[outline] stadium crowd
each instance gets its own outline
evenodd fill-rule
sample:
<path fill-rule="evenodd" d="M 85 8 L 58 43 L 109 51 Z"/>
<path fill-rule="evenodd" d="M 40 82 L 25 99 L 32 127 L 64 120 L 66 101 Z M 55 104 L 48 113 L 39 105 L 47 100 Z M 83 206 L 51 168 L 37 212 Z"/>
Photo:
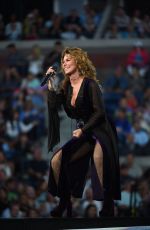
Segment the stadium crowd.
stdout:
<path fill-rule="evenodd" d="M 121 39 L 140 38 L 149 38 L 150 36 L 150 17 L 149 13 L 144 13 L 139 9 L 135 8 L 130 16 L 128 13 L 125 9 L 125 8 L 119 6 L 114 13 L 111 18 L 111 20 L 108 26 L 104 35 L 104 38 L 111 39 L 117 39 L 117 38 Z"/>
<path fill-rule="evenodd" d="M 57 204 L 58 200 L 51 196 L 47 191 L 47 185 L 49 169 L 49 161 L 50 155 L 44 153 L 42 148 L 43 142 L 47 136 L 47 117 L 46 88 L 40 86 L 41 81 L 41 77 L 46 69 L 55 62 L 60 63 L 60 55 L 64 45 L 60 39 L 54 43 L 53 49 L 44 57 L 41 49 L 38 45 L 34 45 L 29 54 L 25 56 L 21 49 L 20 51 L 13 42 L 6 47 L 6 54 L 0 73 L 0 176 L 0 218 L 20 218 L 24 217 L 29 218 L 51 218 L 50 212 Z M 150 59 L 148 51 L 143 47 L 142 43 L 137 42 L 133 48 L 134 50 L 138 50 L 138 55 L 134 55 L 128 54 L 127 60 L 124 66 L 120 65 L 115 67 L 111 73 L 101 83 L 107 112 L 115 122 L 118 134 L 120 156 L 123 156 L 125 160 L 120 162 L 120 166 L 122 197 L 121 201 L 115 201 L 115 216 L 134 216 L 145 217 L 149 216 L 150 210 L 150 169 L 142 167 L 136 160 L 136 156 L 150 156 L 150 77 L 149 79 L 150 70 L 148 66 Z M 93 200 L 89 171 L 82 200 L 73 199 L 73 216 L 78 218 L 85 217 L 91 218 L 98 217 L 98 212 L 101 207 L 102 203 Z M 148 60 L 142 64 L 138 64 L 143 61 L 141 49 L 145 52 Z M 146 70 L 143 75 L 140 75 L 140 70 L 146 66 Z M 132 71 L 128 71 L 128 65 L 132 66 Z M 132 64 L 130 56 L 132 56 L 133 64 Z"/>
<path fill-rule="evenodd" d="M 51 13 L 46 17 L 42 16 L 39 9 L 34 9 L 29 12 L 22 21 L 17 19 L 17 16 L 14 14 L 10 15 L 8 22 L 4 22 L 3 15 L 0 15 L 0 40 L 9 40 L 13 41 L 24 40 L 50 39 L 77 39 L 82 36 L 86 38 L 93 38 L 96 30 L 100 22 L 102 16 L 101 13 L 96 11 L 94 7 L 92 7 L 87 4 L 83 8 L 83 13 L 79 16 L 78 10 L 74 8 L 69 11 L 67 15 L 63 15 L 62 13 Z"/>
<path fill-rule="evenodd" d="M 5 21 L 2 14 L 0 14 L 0 40 L 7 40 L 12 41 L 25 40 L 58 39 L 68 40 L 69 39 L 93 39 L 97 30 L 101 23 L 105 6 L 105 5 L 97 10 L 94 4 L 87 4 L 89 3 L 83 5 L 83 12 L 80 14 L 76 8 L 71 9 L 66 16 L 62 13 L 49 13 L 49 15 L 45 17 L 41 15 L 40 10 L 36 8 L 32 10 L 22 19 L 18 19 L 16 14 L 11 14 L 9 20 Z M 134 9 L 132 15 L 129 16 L 125 9 L 122 7 L 118 7 L 112 16 L 110 22 L 107 27 L 102 37 L 106 39 L 112 39 L 117 38 L 121 39 L 136 38 L 150 38 L 150 15 L 146 13 L 143 14 L 140 9 Z"/>
<path fill-rule="evenodd" d="M 11 41 L 5 51 L 5 60 L 0 60 L 3 62 L 0 72 L 0 218 L 20 218 L 24 217 L 29 218 L 51 218 L 50 211 L 57 205 L 58 201 L 47 192 L 47 185 L 49 169 L 49 155 L 45 156 L 42 146 L 47 135 L 47 109 L 45 87 L 40 87 L 41 77 L 47 68 L 55 62 L 60 63 L 60 55 L 63 47 L 62 40 L 71 39 L 93 39 L 97 29 L 101 22 L 103 15 L 103 11 L 97 11 L 88 4 L 84 6 L 84 12 L 81 16 L 76 9 L 71 9 L 67 15 L 53 13 L 46 18 L 42 16 L 39 9 L 34 9 L 28 13 L 22 21 L 18 20 L 15 14 L 10 15 L 10 19 L 6 22 L 0 13 L 0 41 Z M 136 156 L 150 156 L 150 67 L 150 56 L 147 50 L 143 46 L 142 42 L 137 41 L 128 55 L 124 66 L 120 65 L 114 67 L 113 71 L 101 83 L 107 112 L 115 122 L 118 134 L 120 156 L 123 156 L 125 160 L 120 163 L 121 187 L 121 193 L 122 199 L 115 202 L 115 215 L 120 217 L 129 216 L 148 217 L 150 212 L 150 169 L 142 167 L 136 160 Z M 118 7 L 103 35 L 103 39 L 121 39 L 136 38 L 141 39 L 150 37 L 150 15 L 141 13 L 140 9 L 135 9 L 132 15 L 128 15 L 124 8 Z M 102 203 L 93 200 L 89 171 L 82 200 L 73 199 L 73 216 L 79 218 L 84 217 L 91 218 L 98 217 L 99 208 L 101 210 Z M 42 53 L 41 49 L 38 45 L 34 45 L 26 57 L 16 46 L 14 42 L 21 40 L 40 40 L 42 39 L 59 39 L 54 45 L 53 49 L 45 57 Z"/>

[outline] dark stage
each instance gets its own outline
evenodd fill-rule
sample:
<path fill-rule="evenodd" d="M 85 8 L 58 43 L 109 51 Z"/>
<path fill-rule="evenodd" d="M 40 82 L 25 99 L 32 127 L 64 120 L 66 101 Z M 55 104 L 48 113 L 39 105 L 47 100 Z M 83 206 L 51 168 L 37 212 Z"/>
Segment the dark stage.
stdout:
<path fill-rule="evenodd" d="M 150 229 L 150 219 L 148 218 L 132 218 L 126 217 L 128 218 L 98 218 L 94 219 L 76 218 L 54 218 L 50 219 L 46 218 L 32 219 L 27 218 L 21 219 L 1 219 L 0 222 L 0 229 L 3 230 L 11 229 L 18 230 L 46 230 L 65 229 L 99 229 L 104 228 L 113 229 L 116 227 L 126 227 L 123 229 L 130 229 L 127 227 L 141 226 L 140 228 L 135 228 L 137 229 Z M 145 228 L 142 228 L 142 226 L 145 226 Z"/>

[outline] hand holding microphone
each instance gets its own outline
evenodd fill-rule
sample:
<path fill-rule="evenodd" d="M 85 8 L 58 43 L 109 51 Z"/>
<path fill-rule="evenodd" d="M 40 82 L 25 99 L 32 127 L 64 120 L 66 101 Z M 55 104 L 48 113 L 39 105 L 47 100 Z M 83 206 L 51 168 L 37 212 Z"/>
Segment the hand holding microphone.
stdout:
<path fill-rule="evenodd" d="M 41 87 L 43 86 L 48 82 L 49 85 L 51 82 L 51 89 L 53 87 L 52 84 L 52 79 L 53 81 L 56 74 L 58 68 L 58 64 L 56 63 L 50 67 L 49 68 L 46 73 L 44 78 L 43 79 L 41 83 Z"/>

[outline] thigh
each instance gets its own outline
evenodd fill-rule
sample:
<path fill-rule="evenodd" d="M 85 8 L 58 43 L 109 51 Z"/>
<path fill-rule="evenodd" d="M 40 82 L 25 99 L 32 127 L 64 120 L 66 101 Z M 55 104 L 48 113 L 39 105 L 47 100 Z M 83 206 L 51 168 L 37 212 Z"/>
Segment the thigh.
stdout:
<path fill-rule="evenodd" d="M 97 161 L 98 159 L 98 161 L 103 159 L 103 152 L 102 147 L 99 141 L 96 141 L 95 148 L 94 146 L 94 151 L 93 155 L 94 161 Z"/>
<path fill-rule="evenodd" d="M 60 149 L 56 152 L 55 152 L 51 159 L 51 164 L 56 164 L 57 162 L 61 162 L 62 156 L 62 149 Z"/>
<path fill-rule="evenodd" d="M 62 147 L 63 157 L 67 156 L 68 154 L 68 158 L 72 161 L 76 160 L 82 157 L 83 157 L 90 152 L 93 152 L 95 143 L 95 140 L 92 138 L 90 138 L 86 136 L 83 136 L 79 138 L 73 138 Z"/>

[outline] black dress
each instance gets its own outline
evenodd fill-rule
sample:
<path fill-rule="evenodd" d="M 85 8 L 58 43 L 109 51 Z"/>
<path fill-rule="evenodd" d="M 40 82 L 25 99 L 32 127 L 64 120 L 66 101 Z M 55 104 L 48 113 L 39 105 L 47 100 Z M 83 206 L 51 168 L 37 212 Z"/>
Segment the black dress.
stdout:
<path fill-rule="evenodd" d="M 75 102 L 75 106 L 71 106 L 72 88 L 69 82 L 67 86 L 66 95 L 62 91 L 58 93 L 48 90 L 48 100 L 49 122 L 49 133 L 48 138 L 49 150 L 52 150 L 53 146 L 59 141 L 59 125 L 58 108 L 61 102 L 62 103 L 67 114 L 71 118 L 76 120 L 78 125 L 82 127 L 83 135 L 79 138 L 73 138 L 66 143 L 61 148 L 62 152 L 62 156 L 59 181 L 57 186 L 55 182 L 51 165 L 50 166 L 50 171 L 48 185 L 48 191 L 54 196 L 60 197 L 69 191 L 74 197 L 81 198 L 86 180 L 87 173 L 90 165 L 92 186 L 93 190 L 93 198 L 96 200 L 103 200 L 103 193 L 104 189 L 110 192 L 114 200 L 120 199 L 120 183 L 119 160 L 116 131 L 114 125 L 106 115 L 101 91 L 97 82 L 88 78 L 84 78 Z M 103 151 L 103 187 L 100 183 L 93 159 L 93 152 L 96 141 L 99 141 Z"/>

